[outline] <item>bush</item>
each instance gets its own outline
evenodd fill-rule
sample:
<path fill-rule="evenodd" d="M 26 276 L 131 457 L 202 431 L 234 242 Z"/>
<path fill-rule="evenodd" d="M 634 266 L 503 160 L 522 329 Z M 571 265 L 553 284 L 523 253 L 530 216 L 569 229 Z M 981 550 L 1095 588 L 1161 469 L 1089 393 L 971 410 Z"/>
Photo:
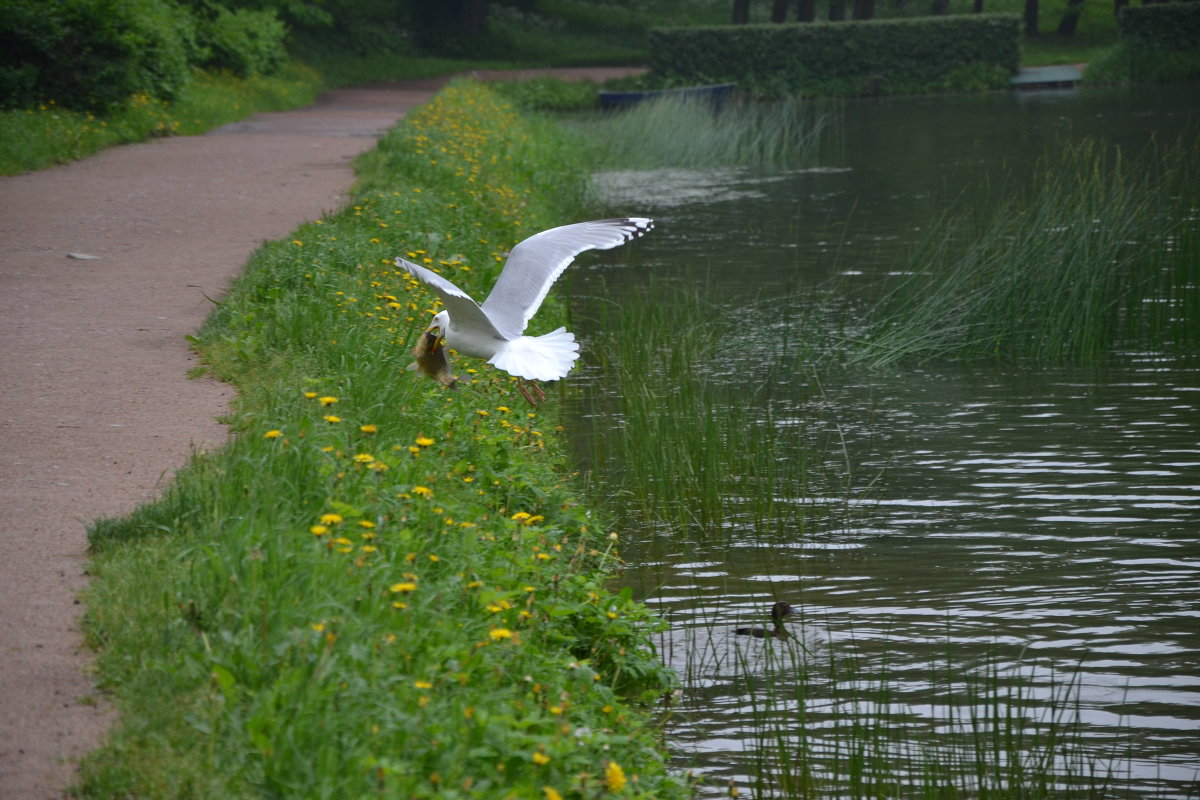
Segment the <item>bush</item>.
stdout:
<path fill-rule="evenodd" d="M 1016 15 L 998 14 L 832 23 L 724 26 L 655 29 L 650 32 L 651 69 L 669 79 L 695 83 L 738 82 L 740 87 L 773 93 L 827 94 L 895 93 L 968 88 L 998 88 L 1007 84 L 1008 77 L 1017 70 L 1020 60 L 1020 21 Z"/>
<path fill-rule="evenodd" d="M 1089 64 L 1085 79 L 1088 83 L 1100 84 L 1154 83 L 1200 79 L 1200 53 L 1195 45 L 1200 39 L 1200 2 L 1184 2 L 1138 7 L 1126 6 L 1118 17 L 1119 43 Z"/>
<path fill-rule="evenodd" d="M 1140 44 L 1182 51 L 1194 50 L 1200 42 L 1200 2 L 1176 2 L 1137 7 L 1125 6 L 1118 18 L 1118 29 L 1122 42 Z"/>
<path fill-rule="evenodd" d="M 50 100 L 69 108 L 100 110 L 142 91 L 163 99 L 173 98 L 191 79 L 191 63 L 196 52 L 195 33 L 192 17 L 165 0 L 62 0 L 53 4 L 34 0 L 9 0 L 0 6 L 0 107 L 13 108 L 29 107 Z"/>
<path fill-rule="evenodd" d="M 210 51 L 206 66 L 218 69 L 227 69 L 242 78 L 274 74 L 280 70 L 288 58 L 284 43 L 287 32 L 286 27 L 273 10 L 256 11 L 245 9 L 232 10 L 217 6 L 215 16 L 200 27 L 205 44 Z"/>

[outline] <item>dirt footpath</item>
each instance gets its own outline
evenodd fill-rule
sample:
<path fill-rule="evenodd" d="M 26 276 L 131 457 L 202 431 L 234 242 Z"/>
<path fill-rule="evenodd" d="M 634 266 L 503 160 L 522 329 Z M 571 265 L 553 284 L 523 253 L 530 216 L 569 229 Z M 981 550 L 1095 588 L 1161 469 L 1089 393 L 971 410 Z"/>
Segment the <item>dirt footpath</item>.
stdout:
<path fill-rule="evenodd" d="M 175 138 L 117 147 L 80 162 L 26 175 L 0 178 L 0 478 L 0 500 L 9 520 L 0 534 L 0 800 L 45 800 L 63 797 L 75 774 L 72 761 L 96 746 L 113 716 L 87 676 L 88 654 L 82 649 L 76 595 L 85 584 L 86 526 L 95 518 L 122 515 L 157 495 L 194 449 L 220 445 L 226 433 L 215 421 L 233 396 L 229 387 L 211 380 L 188 380 L 186 374 L 195 364 L 186 342 L 260 243 L 287 235 L 298 224 L 340 207 L 353 180 L 351 161 L 410 108 L 428 99 L 445 81 L 433 80 L 331 91 L 308 109 L 258 115 L 198 137 Z M 570 70 L 564 77 L 604 77 L 629 70 Z"/>

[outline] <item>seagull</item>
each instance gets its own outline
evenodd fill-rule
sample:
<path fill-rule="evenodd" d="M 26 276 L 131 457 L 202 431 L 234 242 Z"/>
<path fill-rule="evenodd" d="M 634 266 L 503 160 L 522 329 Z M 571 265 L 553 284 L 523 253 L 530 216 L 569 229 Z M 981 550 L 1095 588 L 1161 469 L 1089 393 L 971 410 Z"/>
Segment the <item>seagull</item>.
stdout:
<path fill-rule="evenodd" d="M 573 334 L 562 327 L 541 336 L 524 336 L 524 329 L 545 298 L 552 284 L 582 251 L 612 249 L 641 236 L 653 228 L 652 219 L 635 217 L 582 222 L 549 229 L 531 236 L 513 247 L 502 271 L 487 299 L 480 305 L 455 284 L 431 270 L 398 257 L 394 264 L 430 287 L 442 300 L 446 308 L 435 315 L 426 332 L 439 331 L 447 346 L 467 355 L 477 357 L 525 381 L 554 381 L 566 376 L 579 356 L 579 346 Z M 537 404 L 520 383 L 520 390 L 533 405 Z M 534 390 L 545 399 L 535 383 Z"/>

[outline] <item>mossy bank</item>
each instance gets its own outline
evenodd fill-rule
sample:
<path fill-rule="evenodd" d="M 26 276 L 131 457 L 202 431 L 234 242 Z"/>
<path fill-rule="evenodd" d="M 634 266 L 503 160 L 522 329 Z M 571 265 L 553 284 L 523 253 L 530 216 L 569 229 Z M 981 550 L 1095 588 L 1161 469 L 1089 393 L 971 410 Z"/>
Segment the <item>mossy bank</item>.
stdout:
<path fill-rule="evenodd" d="M 87 797 L 673 797 L 687 794 L 681 780 L 668 774 L 648 715 L 675 683 L 648 643 L 655 621 L 645 608 L 604 588 L 619 544 L 576 498 L 556 429 L 555 398 L 532 410 L 505 377 L 481 363 L 457 362 L 467 385 L 454 393 L 402 369 L 437 300 L 391 264 L 397 254 L 439 269 L 478 297 L 489 289 L 510 246 L 535 231 L 586 216 L 587 178 L 576 153 L 554 127 L 523 117 L 477 84 L 455 84 L 409 116 L 359 163 L 360 181 L 351 206 L 262 248 L 195 340 L 212 372 L 238 386 L 229 445 L 191 461 L 159 502 L 92 528 L 94 581 L 87 597 L 87 632 L 98 651 L 98 679 L 121 713 L 107 743 L 83 764 L 80 793 Z M 533 325 L 561 325 L 564 307 L 551 299 Z"/>

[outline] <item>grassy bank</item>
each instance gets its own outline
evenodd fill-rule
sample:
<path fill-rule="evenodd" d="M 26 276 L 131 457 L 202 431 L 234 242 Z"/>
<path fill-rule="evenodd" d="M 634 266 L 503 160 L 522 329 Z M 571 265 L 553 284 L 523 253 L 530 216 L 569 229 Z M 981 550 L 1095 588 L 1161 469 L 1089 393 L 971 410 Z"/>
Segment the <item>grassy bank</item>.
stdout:
<path fill-rule="evenodd" d="M 9 175 L 84 158 L 112 145 L 141 141 L 158 136 L 198 134 L 257 112 L 290 109 L 311 103 L 324 83 L 319 73 L 296 63 L 280 75 L 240 78 L 227 73 L 199 73 L 177 100 L 169 103 L 146 94 L 135 95 L 103 115 L 67 110 L 50 101 L 34 109 L 0 111 L 0 174 Z"/>
<path fill-rule="evenodd" d="M 674 685 L 649 646 L 650 617 L 643 608 L 602 588 L 615 559 L 614 541 L 572 494 L 562 464 L 553 403 L 533 413 L 508 382 L 481 364 L 457 364 L 470 383 L 455 393 L 402 370 L 433 305 L 435 297 L 398 275 L 390 259 L 399 254 L 433 265 L 477 295 L 489 288 L 506 249 L 530 232 L 578 217 L 587 187 L 570 147 L 549 128 L 518 116 L 485 89 L 470 84 L 453 87 L 414 113 L 359 164 L 361 179 L 352 206 L 263 248 L 196 340 L 213 371 L 239 388 L 230 445 L 190 463 L 161 501 L 92 529 L 94 579 L 87 598 L 87 631 L 98 650 L 98 679 L 122 712 L 108 742 L 84 763 L 81 792 L 86 797 L 672 797 L 684 791 L 664 770 L 640 702 L 654 700 Z M 557 325 L 563 309 L 551 301 L 534 324 Z"/>

